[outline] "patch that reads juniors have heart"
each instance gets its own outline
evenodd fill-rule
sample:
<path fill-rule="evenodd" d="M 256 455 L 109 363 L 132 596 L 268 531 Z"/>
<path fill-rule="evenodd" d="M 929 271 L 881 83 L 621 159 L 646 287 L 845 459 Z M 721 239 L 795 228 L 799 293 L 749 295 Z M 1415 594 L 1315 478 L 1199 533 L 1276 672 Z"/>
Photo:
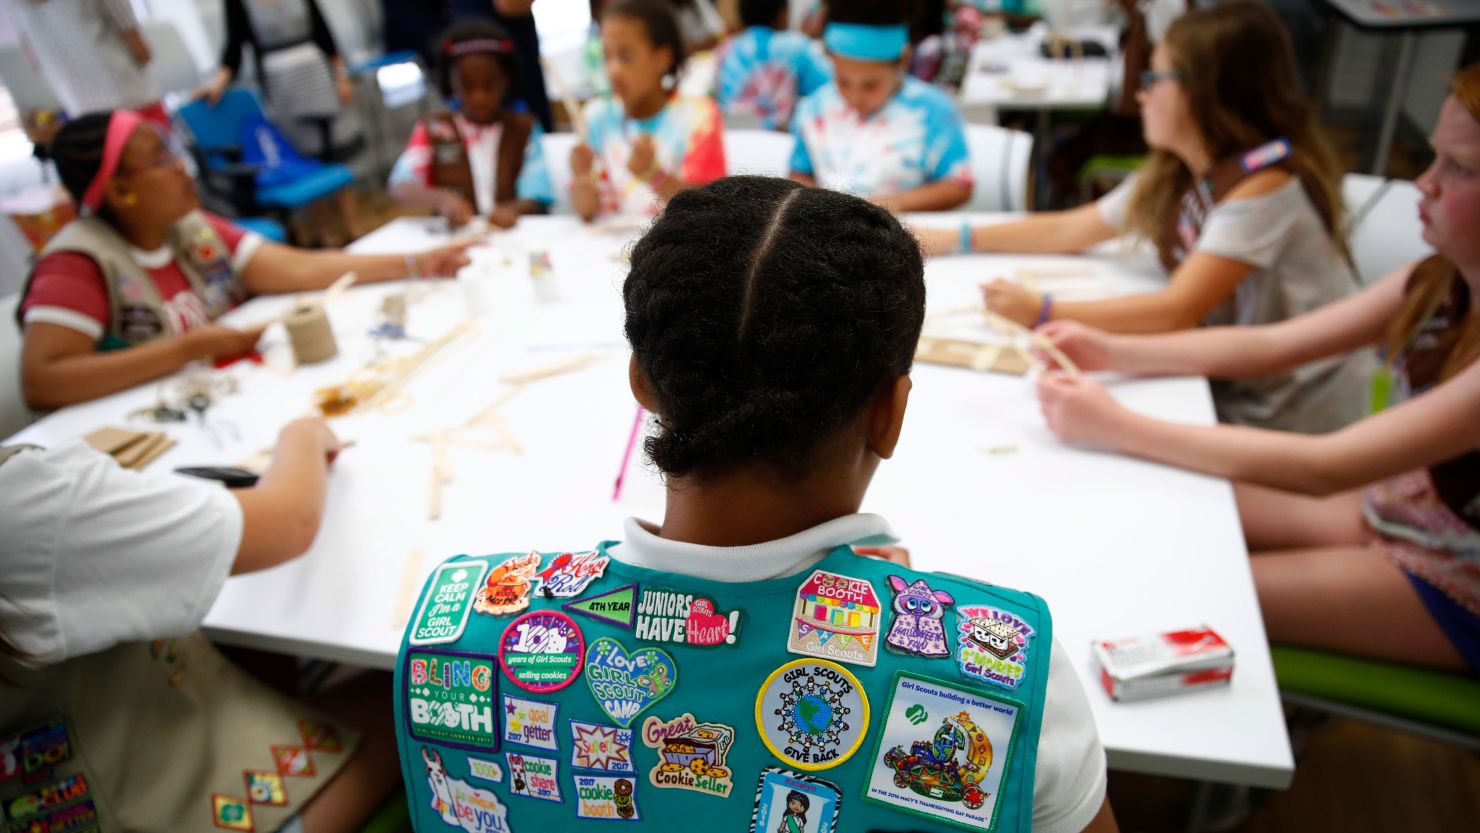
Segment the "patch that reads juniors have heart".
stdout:
<path fill-rule="evenodd" d="M 713 600 L 692 594 L 648 588 L 642 590 L 636 613 L 635 637 L 640 640 L 699 646 L 734 645 L 738 643 L 740 610 L 720 614 Z"/>

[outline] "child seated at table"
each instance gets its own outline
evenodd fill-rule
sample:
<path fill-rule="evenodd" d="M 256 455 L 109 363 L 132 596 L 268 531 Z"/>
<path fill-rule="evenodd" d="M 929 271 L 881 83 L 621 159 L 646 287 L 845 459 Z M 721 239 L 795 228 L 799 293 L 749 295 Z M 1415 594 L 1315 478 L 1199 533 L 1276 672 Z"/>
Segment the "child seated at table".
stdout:
<path fill-rule="evenodd" d="M 1118 405 L 1099 384 L 1081 376 L 1054 376 L 1040 383 L 1040 398 L 1050 429 L 1070 440 L 1233 479 L 1269 639 L 1408 663 L 1480 672 L 1480 420 L 1480 306 L 1480 236 L 1480 63 L 1459 73 L 1431 137 L 1436 159 L 1418 181 L 1425 240 L 1438 254 L 1395 272 L 1350 298 L 1282 323 L 1151 336 L 1113 335 L 1071 322 L 1053 322 L 1042 331 L 1084 369 L 1233 378 L 1265 377 L 1310 362 L 1380 344 L 1385 354 L 1382 411 L 1330 436 L 1316 438 L 1240 428 L 1183 426 L 1141 416 Z"/>
<path fill-rule="evenodd" d="M 798 103 L 790 128 L 797 141 L 790 161 L 791 177 L 800 182 L 855 194 L 896 212 L 950 210 L 971 199 L 973 180 L 963 119 L 946 93 L 909 75 L 910 53 L 905 0 L 842 0 L 829 4 L 829 21 L 822 37 L 834 68 L 835 79 Z"/>
<path fill-rule="evenodd" d="M 387 185 L 393 198 L 400 204 L 428 209 L 446 217 L 452 227 L 462 226 L 475 216 L 486 216 L 492 225 L 505 229 L 515 226 L 520 215 L 545 213 L 555 198 L 542 148 L 543 132 L 534 116 L 512 108 L 519 95 L 518 58 L 514 42 L 502 27 L 490 20 L 466 20 L 453 25 L 439 38 L 439 79 L 442 93 L 457 109 L 420 118 L 406 147 L 393 168 Z"/>
<path fill-rule="evenodd" d="M 1002 224 L 920 232 L 923 244 L 933 255 L 962 251 L 1045 253 L 1075 253 L 1122 235 L 1153 241 L 1171 280 L 1159 291 L 1101 300 L 1058 299 L 1049 287 L 1041 294 L 1013 281 L 997 279 L 983 287 L 989 309 L 1026 326 L 1071 319 L 1116 332 L 1155 333 L 1207 325 L 1271 323 L 1304 314 L 1355 291 L 1356 281 L 1344 235 L 1340 166 L 1317 125 L 1315 109 L 1302 96 L 1288 37 L 1278 17 L 1260 2 L 1237 0 L 1189 12 L 1175 21 L 1155 49 L 1140 92 L 1145 138 L 1154 151 L 1140 170 L 1097 203 Z M 1217 383 L 1214 393 L 1221 421 L 1321 434 L 1360 419 L 1371 366 L 1369 358 L 1355 354 L 1264 378 Z"/>
<path fill-rule="evenodd" d="M 192 361 L 229 358 L 252 351 L 263 328 L 235 329 L 212 322 L 253 294 L 324 289 L 346 272 L 355 270 L 361 282 L 453 274 L 468 261 L 461 244 L 415 254 L 354 255 L 336 250 L 307 251 L 271 242 L 201 210 L 195 183 L 154 126 L 130 111 L 88 114 L 66 124 L 52 141 L 51 154 L 63 184 L 84 212 L 46 245 L 28 277 L 16 318 L 24 330 L 21 376 L 24 397 L 33 409 L 52 409 L 101 397 L 173 373 Z"/>
<path fill-rule="evenodd" d="M 386 681 L 362 676 L 302 701 L 275 692 L 228 661 L 198 631 L 227 577 L 268 569 L 304 553 L 315 537 L 325 502 L 328 468 L 339 443 L 322 420 L 298 420 L 283 428 L 271 463 L 255 487 L 231 491 L 173 473 L 146 475 L 123 469 L 111 458 L 76 442 L 45 451 L 28 445 L 0 448 L 0 647 L 0 800 L 12 830 L 198 830 L 317 831 L 357 829 L 398 781 Z"/>
<path fill-rule="evenodd" d="M 577 213 L 588 222 L 599 213 L 652 214 L 682 189 L 721 178 L 726 171 L 721 117 L 713 99 L 682 96 L 675 91 L 686 53 L 673 12 L 664 0 L 618 0 L 607 7 L 601 19 L 601 34 L 612 96 L 594 99 L 585 106 L 586 136 L 571 150 L 572 202 Z"/>
<path fill-rule="evenodd" d="M 624 292 L 632 394 L 657 420 L 643 448 L 666 479 L 666 514 L 657 522 L 628 519 L 623 541 L 598 544 L 590 551 L 454 557 L 434 572 L 403 641 L 396 687 L 401 757 L 417 829 L 429 831 L 474 809 L 509 830 L 593 830 L 621 819 L 670 831 L 679 817 L 712 831 L 777 830 L 791 790 L 804 790 L 817 823 L 831 830 L 949 831 L 965 825 L 1002 831 L 1113 831 L 1102 747 L 1071 659 L 1053 636 L 1050 608 L 1036 596 L 991 584 L 990 558 L 980 561 L 981 581 L 920 571 L 854 552 L 892 539 L 883 517 L 857 513 L 875 470 L 896 451 L 911 390 L 910 370 L 924 315 L 923 264 L 917 243 L 891 214 L 856 197 L 775 178 L 732 177 L 678 194 L 634 247 Z M 497 770 L 471 760 L 439 718 L 442 686 L 431 680 L 472 680 L 473 707 L 465 726 L 515 710 L 496 737 L 511 743 Z M 973 619 L 1005 625 L 1000 646 L 975 643 Z M 476 551 L 497 553 L 498 540 L 485 540 Z"/>
<path fill-rule="evenodd" d="M 745 115 L 757 117 L 767 129 L 786 129 L 798 98 L 809 95 L 832 79 L 832 70 L 820 45 L 803 34 L 786 30 L 788 6 L 785 0 L 740 0 L 739 12 L 746 29 L 725 42 L 718 51 L 717 100 L 726 117 Z"/>

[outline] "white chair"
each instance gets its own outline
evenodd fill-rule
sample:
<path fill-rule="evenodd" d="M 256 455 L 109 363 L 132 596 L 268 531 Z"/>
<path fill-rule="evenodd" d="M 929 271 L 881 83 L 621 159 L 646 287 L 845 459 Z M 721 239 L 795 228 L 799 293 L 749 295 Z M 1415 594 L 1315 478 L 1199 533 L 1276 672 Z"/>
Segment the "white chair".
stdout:
<path fill-rule="evenodd" d="M 743 174 L 784 177 L 789 173 L 789 162 L 795 140 L 791 135 L 768 130 L 726 129 L 723 133 L 728 174 Z"/>
<path fill-rule="evenodd" d="M 570 200 L 571 172 L 569 159 L 571 150 L 576 143 L 576 135 L 570 132 L 543 133 L 542 148 L 555 197 L 555 201 L 550 210 L 552 214 L 570 214 L 574 211 Z"/>
<path fill-rule="evenodd" d="M 0 299 L 0 441 L 16 433 L 31 423 L 32 415 L 25 405 L 20 388 L 20 365 L 22 342 L 21 335 L 14 318 L 21 295 L 15 294 Z"/>
<path fill-rule="evenodd" d="M 1030 209 L 1029 180 L 1034 139 L 1030 133 L 989 125 L 967 124 L 966 131 L 972 171 L 975 182 L 971 199 L 959 210 L 968 211 L 1023 212 Z"/>
<path fill-rule="evenodd" d="M 1418 206 L 1422 196 L 1415 184 L 1406 180 L 1384 180 L 1379 177 L 1361 174 L 1349 174 L 1344 178 L 1342 191 L 1348 214 L 1347 235 L 1359 279 L 1363 285 L 1372 283 L 1397 268 L 1432 254 L 1432 249 L 1422 238 L 1422 224 L 1418 216 Z"/>

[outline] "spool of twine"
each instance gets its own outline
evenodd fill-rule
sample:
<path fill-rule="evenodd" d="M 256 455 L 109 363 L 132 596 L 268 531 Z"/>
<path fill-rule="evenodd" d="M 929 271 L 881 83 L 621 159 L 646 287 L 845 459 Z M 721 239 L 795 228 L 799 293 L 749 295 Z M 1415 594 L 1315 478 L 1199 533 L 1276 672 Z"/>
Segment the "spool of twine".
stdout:
<path fill-rule="evenodd" d="M 301 306 L 294 310 L 285 323 L 293 353 L 298 364 L 311 364 L 337 356 L 337 344 L 323 305 L 313 304 Z"/>

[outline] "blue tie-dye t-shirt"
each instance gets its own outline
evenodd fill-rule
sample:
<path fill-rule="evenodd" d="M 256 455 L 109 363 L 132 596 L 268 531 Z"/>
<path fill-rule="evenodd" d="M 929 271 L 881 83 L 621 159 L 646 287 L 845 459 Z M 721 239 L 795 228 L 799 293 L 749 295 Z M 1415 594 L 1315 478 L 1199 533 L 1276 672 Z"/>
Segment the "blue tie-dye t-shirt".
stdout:
<path fill-rule="evenodd" d="M 941 90 L 907 75 L 899 92 L 878 111 L 864 119 L 843 100 L 835 83 L 829 83 L 798 104 L 790 130 L 797 139 L 790 163 L 792 171 L 813 177 L 819 186 L 863 196 L 897 194 L 928 183 L 946 181 L 973 184 L 964 121 L 947 95 Z"/>
<path fill-rule="evenodd" d="M 787 125 L 798 100 L 812 93 L 832 80 L 832 68 L 820 44 L 798 32 L 778 31 L 756 25 L 733 37 L 720 47 L 717 81 L 717 98 L 725 115 L 753 115 L 759 117 L 766 128 L 779 128 Z"/>

